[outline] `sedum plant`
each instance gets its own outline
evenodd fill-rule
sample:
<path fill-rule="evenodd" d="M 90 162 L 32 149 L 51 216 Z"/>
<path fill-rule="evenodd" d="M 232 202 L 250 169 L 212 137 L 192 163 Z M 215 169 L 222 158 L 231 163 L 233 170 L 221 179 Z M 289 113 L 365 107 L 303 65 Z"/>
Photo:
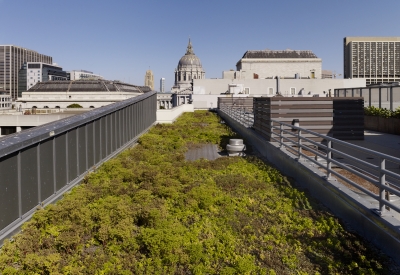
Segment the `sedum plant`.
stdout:
<path fill-rule="evenodd" d="M 387 274 L 390 261 L 353 233 L 346 231 L 338 219 L 304 193 L 293 187 L 290 180 L 255 156 L 222 158 L 212 161 L 202 159 L 195 161 L 185 161 L 185 152 L 206 143 L 219 144 L 222 148 L 229 138 L 237 136 L 224 124 L 220 124 L 217 114 L 204 111 L 183 114 L 173 125 L 156 125 L 145 135 L 141 137 L 137 145 L 104 164 L 95 172 L 88 175 L 83 182 L 57 203 L 38 210 L 30 222 L 25 224 L 21 233 L 6 241 L 0 251 L 0 274 L 228 274 Z"/>

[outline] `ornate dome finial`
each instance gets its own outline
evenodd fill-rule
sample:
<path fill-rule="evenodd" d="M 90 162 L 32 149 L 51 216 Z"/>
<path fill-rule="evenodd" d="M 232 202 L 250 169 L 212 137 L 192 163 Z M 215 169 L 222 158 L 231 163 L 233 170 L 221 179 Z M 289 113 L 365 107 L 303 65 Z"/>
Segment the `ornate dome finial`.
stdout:
<path fill-rule="evenodd" d="M 190 38 L 189 37 L 189 41 L 188 43 L 186 55 L 189 55 L 190 54 L 194 55 L 194 53 Z"/>

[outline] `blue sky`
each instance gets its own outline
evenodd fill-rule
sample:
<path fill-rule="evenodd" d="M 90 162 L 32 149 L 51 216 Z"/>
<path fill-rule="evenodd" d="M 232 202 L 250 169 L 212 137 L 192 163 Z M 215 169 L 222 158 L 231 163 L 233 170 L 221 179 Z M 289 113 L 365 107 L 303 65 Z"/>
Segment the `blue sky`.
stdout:
<path fill-rule="evenodd" d="M 159 89 L 159 79 L 165 76 L 167 91 L 173 84 L 174 72 L 179 60 L 185 53 L 189 35 L 192 41 L 195 53 L 201 60 L 207 78 L 220 78 L 224 70 L 235 69 L 235 64 L 247 50 L 260 50 L 264 49 L 279 50 L 289 49 L 298 50 L 312 50 L 323 62 L 323 69 L 328 69 L 341 74 L 343 70 L 343 37 L 348 36 L 400 36 L 400 0 L 305 0 L 301 1 L 289 0 L 262 1 L 210 0 L 195 1 L 187 0 L 71 0 L 67 1 L 41 0 L 0 0 L 0 44 L 10 44 L 28 48 L 49 56 L 65 70 L 84 69 L 102 75 L 107 79 L 116 79 L 138 85 L 143 85 L 145 72 L 149 67 L 153 70 L 155 81 L 155 89 Z"/>

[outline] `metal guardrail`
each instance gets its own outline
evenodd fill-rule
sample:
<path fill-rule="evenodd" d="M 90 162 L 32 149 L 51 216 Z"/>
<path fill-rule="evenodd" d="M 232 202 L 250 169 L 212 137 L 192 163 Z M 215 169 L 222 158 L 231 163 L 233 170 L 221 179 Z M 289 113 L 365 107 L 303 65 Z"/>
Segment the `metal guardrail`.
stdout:
<path fill-rule="evenodd" d="M 383 215 L 387 211 L 393 211 L 400 213 L 399 203 L 394 202 L 393 197 L 400 198 L 400 174 L 390 171 L 388 167 L 400 167 L 400 159 L 395 157 L 371 150 L 355 145 L 296 126 L 275 120 L 271 120 L 271 142 L 280 148 L 285 150 L 300 162 L 306 161 L 315 165 L 324 173 L 327 180 L 332 178 L 332 176 L 349 185 L 361 193 L 372 199 L 377 201 L 379 207 L 373 211 L 379 215 Z M 247 115 L 245 110 L 238 108 L 221 108 L 221 110 L 241 124 L 246 127 L 251 127 L 254 121 L 251 115 Z M 368 184 L 379 189 L 378 195 L 365 187 L 365 184 L 360 184 L 352 179 L 354 176 Z M 342 173 L 334 168 L 339 168 L 349 173 L 349 177 Z M 314 142 L 313 137 L 323 138 L 323 142 Z M 368 161 L 359 158 L 354 155 L 360 155 L 367 156 Z M 307 133 L 307 137 L 303 136 Z"/>
<path fill-rule="evenodd" d="M 364 87 L 354 88 L 348 88 L 334 89 L 334 97 L 364 97 L 365 105 L 370 107 L 373 106 L 381 108 L 386 108 L 393 111 L 400 106 L 400 85 L 385 85 L 379 86 Z"/>
<path fill-rule="evenodd" d="M 129 146 L 156 121 L 156 92 L 150 92 L 142 95 L 96 109 L 91 111 L 46 124 L 0 138 L 0 243 L 14 231 L 35 212 L 36 208 L 46 205 L 58 199 L 62 194 L 80 181 L 87 173 Z"/>
<path fill-rule="evenodd" d="M 254 123 L 254 117 L 253 110 L 240 107 L 225 106 L 221 106 L 220 110 L 229 115 L 229 116 L 233 118 L 241 124 L 246 127 L 252 127 Z"/>

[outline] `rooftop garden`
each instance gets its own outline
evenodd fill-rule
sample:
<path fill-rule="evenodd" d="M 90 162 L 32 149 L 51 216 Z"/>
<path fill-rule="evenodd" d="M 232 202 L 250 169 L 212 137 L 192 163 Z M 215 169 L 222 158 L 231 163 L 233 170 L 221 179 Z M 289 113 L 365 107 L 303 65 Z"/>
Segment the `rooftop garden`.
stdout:
<path fill-rule="evenodd" d="M 172 125 L 157 125 L 148 133 L 141 137 L 137 145 L 104 164 L 85 178 L 83 182 L 55 204 L 39 209 L 31 220 L 23 226 L 23 231 L 6 242 L 0 251 L 0 274 L 341 274 L 389 274 L 388 266 L 391 261 L 355 234 L 345 230 L 341 222 L 320 205 L 292 186 L 290 180 L 281 175 L 278 171 L 251 154 L 246 157 L 222 157 L 213 161 L 202 159 L 195 161 L 185 161 L 185 151 L 209 143 L 224 146 L 230 137 L 237 137 L 225 124 L 221 124 L 217 115 L 206 110 L 193 113 L 186 113 Z"/>

